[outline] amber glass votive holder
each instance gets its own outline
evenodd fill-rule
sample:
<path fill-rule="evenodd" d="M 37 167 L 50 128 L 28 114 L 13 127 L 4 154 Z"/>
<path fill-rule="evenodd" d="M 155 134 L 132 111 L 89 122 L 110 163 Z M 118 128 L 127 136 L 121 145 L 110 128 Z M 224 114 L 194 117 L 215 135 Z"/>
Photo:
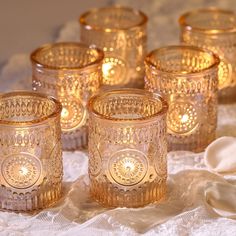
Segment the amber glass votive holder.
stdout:
<path fill-rule="evenodd" d="M 72 151 L 78 149 L 82 149 L 87 148 L 87 144 L 88 140 L 87 135 L 88 130 L 87 123 L 87 118 L 88 120 L 86 105 L 89 97 L 97 92 L 100 86 L 102 79 L 102 69 L 103 53 L 101 50 L 78 43 L 69 43 L 57 43 L 45 45 L 37 49 L 31 54 L 32 68 L 33 90 L 49 94 L 55 96 L 62 104 L 61 122 L 63 149 Z"/>
<path fill-rule="evenodd" d="M 167 150 L 166 133 L 166 114 L 168 107 L 166 102 L 159 95 L 151 93 L 147 91 L 136 89 L 124 89 L 120 90 L 112 90 L 96 95 L 89 100 L 88 106 L 90 118 L 89 123 L 89 163 L 90 191 L 93 198 L 103 205 L 114 207 L 138 207 L 165 199 L 166 189 L 167 167 L 166 154 Z"/>
<path fill-rule="evenodd" d="M 105 54 L 105 58 L 103 64 L 103 83 L 104 87 L 136 87 L 136 88 L 144 86 L 144 67 L 143 62 L 146 52 L 147 33 L 146 35 L 147 16 L 143 12 L 126 7 L 113 6 L 113 7 L 100 8 L 89 11 L 81 15 L 80 19 L 81 37 L 81 41 L 91 45 L 95 45 L 103 50 Z"/>
<path fill-rule="evenodd" d="M 0 209 L 4 210 L 19 211 L 27 212 L 37 210 L 48 207 L 57 201 L 61 195 L 61 187 L 63 171 L 62 166 L 61 135 L 60 122 L 61 104 L 53 98 L 45 95 L 31 92 L 13 92 L 0 95 L 0 154 Z"/>
<path fill-rule="evenodd" d="M 203 151 L 208 144 L 214 140 L 217 121 L 217 102 L 218 80 L 218 66 L 220 62 L 219 57 L 210 51 L 192 46 L 169 46 L 155 50 L 148 54 L 145 60 L 146 70 L 145 85 L 147 90 L 155 92 L 161 93 L 168 102 L 169 106 L 167 117 L 168 150 L 186 150 L 198 152 Z"/>
<path fill-rule="evenodd" d="M 188 44 L 209 49 L 219 55 L 221 61 L 219 67 L 219 102 L 224 103 L 229 103 L 236 102 L 236 15 L 234 12 L 213 8 L 208 8 L 204 9 L 201 9 L 188 12 L 182 15 L 179 20 L 180 25 L 181 29 L 181 41 Z"/>

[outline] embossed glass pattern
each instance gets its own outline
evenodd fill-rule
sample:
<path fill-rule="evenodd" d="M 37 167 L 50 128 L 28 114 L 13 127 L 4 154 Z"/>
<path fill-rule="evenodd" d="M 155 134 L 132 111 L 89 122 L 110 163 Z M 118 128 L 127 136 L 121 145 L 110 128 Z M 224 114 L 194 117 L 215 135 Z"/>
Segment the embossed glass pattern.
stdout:
<path fill-rule="evenodd" d="M 218 72 L 219 58 L 209 51 L 192 46 L 170 46 L 155 50 L 148 54 L 145 60 L 146 71 L 145 84 L 147 90 L 154 92 L 162 93 L 169 103 L 169 108 L 167 117 L 168 139 L 169 150 L 179 150 L 202 151 L 208 144 L 214 140 L 217 120 L 217 102 L 218 80 Z"/>
<path fill-rule="evenodd" d="M 61 197 L 61 185 L 63 172 L 62 167 L 61 137 L 60 120 L 61 104 L 53 98 L 40 94 L 29 92 L 14 92 L 0 95 L 0 190 L 0 209 L 18 211 L 31 211 L 41 209 L 49 206 L 56 202 Z"/>
<path fill-rule="evenodd" d="M 125 86 L 134 87 L 142 87 L 144 83 L 143 79 L 144 75 L 144 69 L 143 62 L 146 52 L 146 29 L 147 17 L 141 12 L 130 8 L 120 7 L 111 7 L 107 8 L 103 8 L 92 10 L 83 14 L 80 18 L 81 34 L 81 41 L 89 44 L 93 44 L 102 49 L 106 55 L 103 64 L 103 84 L 108 86 L 114 86 L 121 87 Z"/>
<path fill-rule="evenodd" d="M 100 86 L 102 78 L 102 68 L 103 52 L 95 48 L 89 48 L 88 46 L 78 43 L 56 43 L 43 46 L 32 53 L 31 57 L 33 73 L 33 89 L 42 92 L 55 96 L 61 102 L 63 107 L 61 115 L 62 138 L 64 150 L 73 150 L 85 148 L 87 147 L 87 112 L 86 105 L 90 96 L 97 92 Z"/>
<path fill-rule="evenodd" d="M 90 99 L 88 104 L 90 117 L 89 124 L 89 164 L 90 188 L 92 197 L 105 206 L 124 207 L 137 207 L 161 200 L 165 198 L 167 173 L 166 158 L 167 145 L 166 140 L 166 121 L 167 103 L 158 95 L 143 90 L 133 89 L 123 89 L 110 91 L 97 95 Z"/>
<path fill-rule="evenodd" d="M 219 67 L 219 101 L 224 103 L 235 102 L 236 100 L 236 14 L 232 12 L 218 9 L 208 8 L 210 9 L 202 9 L 193 11 L 186 13 L 180 17 L 179 21 L 181 29 L 181 41 L 188 44 L 205 48 L 209 49 L 218 54 L 221 60 Z"/>

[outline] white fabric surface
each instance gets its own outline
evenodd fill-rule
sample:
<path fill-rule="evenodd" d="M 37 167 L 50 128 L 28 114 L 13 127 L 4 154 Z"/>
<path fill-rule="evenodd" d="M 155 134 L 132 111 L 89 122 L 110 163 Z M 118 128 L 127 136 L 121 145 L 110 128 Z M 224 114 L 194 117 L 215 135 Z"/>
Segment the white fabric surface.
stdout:
<path fill-rule="evenodd" d="M 214 211 L 217 215 L 224 217 L 230 218 L 236 220 L 236 204 L 235 200 L 236 192 L 236 186 L 232 184 L 228 183 L 222 183 L 212 182 L 214 183 L 209 183 L 205 190 L 205 196 L 206 204 L 210 210 Z"/>
<path fill-rule="evenodd" d="M 210 144 L 206 149 L 204 154 L 205 164 L 211 171 L 219 173 L 232 173 L 236 174 L 236 138 L 234 137 L 221 137 Z"/>
<path fill-rule="evenodd" d="M 222 175 L 231 175 L 236 176 L 236 160 L 235 156 L 236 148 L 236 137 L 221 137 L 211 143 L 206 149 L 204 153 L 204 162 L 208 169 L 213 172 Z M 236 203 L 235 199 L 236 193 L 236 185 L 232 184 L 228 182 L 224 183 L 218 182 L 212 182 L 207 185 L 204 192 L 206 204 L 209 209 L 213 211 L 220 216 L 229 218 L 236 219 Z"/>
<path fill-rule="evenodd" d="M 236 184 L 236 179 L 233 177 L 226 180 L 221 176 L 209 172 L 204 164 L 203 153 L 197 154 L 186 152 L 173 152 L 168 154 L 168 169 L 169 173 L 168 186 L 168 198 L 166 202 L 137 209 L 106 209 L 91 200 L 88 193 L 89 182 L 87 172 L 87 166 L 88 162 L 87 155 L 81 152 L 64 153 L 64 196 L 58 204 L 51 209 L 47 209 L 33 216 L 25 214 L 20 214 L 4 212 L 0 212 L 0 229 L 1 235 L 63 235 L 137 235 L 141 233 L 148 235 L 187 235 L 234 235 L 236 231 L 236 223 L 234 220 L 217 216 L 218 212 L 215 213 L 206 207 L 204 191 L 209 184 L 216 183 L 226 184 L 230 179 L 231 184 Z"/>
<path fill-rule="evenodd" d="M 203 153 L 197 154 L 189 152 L 173 152 L 168 154 L 168 199 L 161 204 L 151 205 L 143 208 L 135 209 L 107 209 L 100 206 L 91 200 L 88 193 L 89 183 L 87 172 L 88 159 L 87 155 L 81 152 L 64 153 L 63 157 L 64 161 L 64 183 L 63 198 L 53 207 L 40 212 L 34 215 L 20 214 L 5 212 L 0 212 L 0 235 L 31 235 L 35 236 L 40 235 L 110 235 L 137 235 L 141 234 L 148 235 L 169 235 L 173 236 L 178 235 L 210 235 L 214 236 L 221 235 L 227 235 L 231 236 L 236 234 L 236 221 L 232 219 L 224 217 L 220 217 L 219 211 L 212 210 L 210 203 L 205 201 L 205 189 L 210 189 L 213 185 L 228 184 L 236 185 L 236 177 L 232 175 L 223 176 L 216 173 L 211 173 L 204 163 Z M 30 68 L 30 63 L 28 59 L 28 55 L 22 54 L 13 56 L 3 68 L 0 75 L 2 91 L 14 89 L 31 89 Z M 219 106 L 218 132 L 218 136 L 236 136 L 236 104 L 230 105 Z M 78 40 L 78 26 L 76 21 L 67 23 L 59 35 L 58 41 L 67 40 L 69 41 Z"/>

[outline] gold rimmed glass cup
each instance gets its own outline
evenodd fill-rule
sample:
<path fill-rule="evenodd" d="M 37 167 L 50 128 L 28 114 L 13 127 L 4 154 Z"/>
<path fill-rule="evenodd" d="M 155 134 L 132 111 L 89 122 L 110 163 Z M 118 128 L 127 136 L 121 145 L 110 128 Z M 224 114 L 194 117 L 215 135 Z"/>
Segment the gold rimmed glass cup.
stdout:
<path fill-rule="evenodd" d="M 95 45 L 103 50 L 105 54 L 105 58 L 103 64 L 103 83 L 104 87 L 116 86 L 117 87 L 143 87 L 144 81 L 143 79 L 144 75 L 144 67 L 143 62 L 146 52 L 146 47 L 147 35 L 146 31 L 147 21 L 147 16 L 142 12 L 131 8 L 114 6 L 115 7 L 110 7 L 95 9 L 87 12 L 81 15 L 80 19 L 81 37 L 81 41 L 91 45 Z"/>
<path fill-rule="evenodd" d="M 217 103 L 218 81 L 218 66 L 220 62 L 219 57 L 210 51 L 192 46 L 169 46 L 157 49 L 148 54 L 145 60 L 146 71 L 145 84 L 147 90 L 160 93 L 165 97 L 169 104 L 169 109 L 167 117 L 168 139 L 168 150 L 186 150 L 198 152 L 203 151 L 208 144 L 214 140 L 217 122 Z"/>
<path fill-rule="evenodd" d="M 143 90 L 135 89 L 124 89 L 120 90 L 113 90 L 101 93 L 92 97 L 89 101 L 88 106 L 90 118 L 89 123 L 89 161 L 90 191 L 93 198 L 103 205 L 115 207 L 138 207 L 165 199 L 166 193 L 167 165 L 166 154 L 167 150 L 166 133 L 166 115 L 168 106 L 165 100 L 161 96 Z"/>
<path fill-rule="evenodd" d="M 89 98 L 98 91 L 102 80 L 102 70 L 103 52 L 96 48 L 88 46 L 84 44 L 67 42 L 69 43 L 57 43 L 45 45 L 37 49 L 31 54 L 32 70 L 33 90 L 46 93 L 54 96 L 61 102 L 63 107 L 61 115 L 62 138 L 64 150 L 70 150 L 83 149 L 87 147 L 87 118 L 88 120 L 86 105 Z"/>
<path fill-rule="evenodd" d="M 236 102 L 236 15 L 234 12 L 215 8 L 208 8 L 204 9 L 201 9 L 188 12 L 184 14 L 179 18 L 179 22 L 181 30 L 181 42 L 187 44 L 196 46 L 206 48 L 210 50 L 219 55 L 221 61 L 219 67 L 219 101 L 223 103 L 227 103 Z"/>
<path fill-rule="evenodd" d="M 19 211 L 24 211 L 24 212 L 37 210 L 45 208 L 56 202 L 61 197 L 61 187 L 63 171 L 62 166 L 61 135 L 60 120 L 60 116 L 62 108 L 60 102 L 51 97 L 37 93 L 20 91 L 22 92 L 13 92 L 0 95 L 0 142 L 1 146 L 0 153 L 0 209 L 4 210 Z"/>

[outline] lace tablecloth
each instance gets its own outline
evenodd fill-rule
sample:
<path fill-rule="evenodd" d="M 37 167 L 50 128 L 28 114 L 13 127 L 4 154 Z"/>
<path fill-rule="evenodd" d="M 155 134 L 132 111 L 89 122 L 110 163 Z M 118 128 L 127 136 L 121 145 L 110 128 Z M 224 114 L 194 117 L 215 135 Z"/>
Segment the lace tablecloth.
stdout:
<path fill-rule="evenodd" d="M 203 162 L 203 153 L 197 154 L 186 152 L 173 152 L 168 154 L 168 170 L 169 174 L 168 183 L 168 198 L 165 202 L 148 206 L 143 208 L 133 209 L 120 208 L 112 209 L 103 208 L 89 198 L 89 181 L 87 172 L 88 158 L 86 154 L 81 152 L 77 152 L 73 153 L 65 152 L 63 156 L 64 162 L 64 181 L 63 198 L 53 208 L 47 209 L 39 213 L 32 216 L 25 214 L 20 214 L 4 212 L 0 212 L 0 229 L 1 235 L 50 235 L 137 235 L 141 234 L 150 235 L 202 235 L 235 235 L 236 229 L 236 224 L 235 220 L 218 217 L 206 208 L 204 197 L 204 189 L 208 183 L 216 181 L 221 182 L 229 181 L 236 184 L 236 178 L 233 176 L 229 176 L 225 179 L 221 176 L 212 173 L 207 170 Z M 236 111 L 236 107 L 232 108 Z M 229 115 L 225 112 L 225 116 Z"/>
<path fill-rule="evenodd" d="M 5 212 L 0 212 L 0 235 L 49 235 L 137 235 L 141 234 L 150 235 L 201 235 L 227 235 L 231 236 L 236 234 L 236 221 L 231 219 L 219 217 L 206 207 L 204 195 L 204 190 L 209 182 L 223 182 L 228 181 L 236 184 L 236 176 L 219 176 L 208 171 L 203 161 L 203 153 L 197 154 L 186 152 L 173 152 L 168 154 L 168 197 L 166 202 L 137 209 L 127 209 L 123 208 L 111 209 L 103 208 L 89 198 L 89 182 L 87 170 L 88 162 L 87 154 L 80 152 L 70 153 L 66 151 L 63 155 L 64 167 L 64 179 L 63 198 L 53 208 L 47 209 L 35 215 L 20 214 Z M 161 5 L 159 1 L 150 0 L 137 2 L 130 0 L 130 4 L 137 7 L 141 7 L 151 18 L 150 41 L 149 48 L 155 48 L 164 42 L 168 43 L 177 42 L 179 39 L 173 37 L 177 30 L 172 24 L 176 19 L 179 11 L 183 12 L 181 3 L 186 1 L 168 1 Z M 29 56 L 25 54 L 13 56 L 1 70 L 0 77 L 2 91 L 17 89 L 31 89 L 30 68 Z M 236 104 L 219 106 L 218 125 L 217 136 L 236 136 Z M 57 41 L 71 40 L 79 40 L 78 23 L 73 21 L 66 24 L 61 31 Z M 159 28 L 165 29 L 165 34 L 159 33 L 153 28 L 156 23 Z M 217 1 L 218 4 L 224 6 L 234 1 Z M 195 7 L 199 7 L 203 1 L 191 1 Z M 121 3 L 128 2 L 120 0 L 115 2 Z M 174 7 L 181 10 L 175 12 Z M 171 3 L 171 8 L 166 6 Z M 171 17 L 165 17 L 166 13 Z M 216 1 L 209 1 L 211 4 Z M 189 5 L 184 6 L 189 9 Z"/>

